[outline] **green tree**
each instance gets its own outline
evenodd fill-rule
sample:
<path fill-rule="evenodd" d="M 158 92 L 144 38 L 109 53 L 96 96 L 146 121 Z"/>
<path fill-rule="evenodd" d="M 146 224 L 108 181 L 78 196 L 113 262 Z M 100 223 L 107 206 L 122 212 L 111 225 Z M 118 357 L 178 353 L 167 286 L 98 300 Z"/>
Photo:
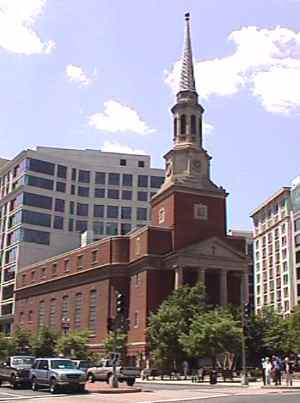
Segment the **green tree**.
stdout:
<path fill-rule="evenodd" d="M 188 331 L 180 336 L 179 341 L 184 351 L 191 357 L 195 356 L 198 357 L 210 357 L 212 361 L 212 365 L 215 366 L 216 362 L 216 358 L 218 354 L 227 352 L 236 353 L 241 351 L 241 342 L 242 332 L 240 322 L 234 319 L 233 315 L 226 309 L 217 308 L 211 311 L 199 314 L 195 316 Z"/>
<path fill-rule="evenodd" d="M 126 351 L 127 335 L 127 333 L 123 332 L 110 332 L 107 337 L 104 341 L 104 345 L 105 351 L 107 355 L 113 352 L 117 352 L 121 354 L 121 356 L 124 356 Z"/>
<path fill-rule="evenodd" d="M 202 283 L 199 283 L 193 287 L 186 285 L 176 290 L 162 303 L 157 312 L 150 315 L 147 331 L 151 351 L 156 362 L 161 366 L 171 368 L 184 358 L 186 354 L 179 340 L 180 336 L 188 333 L 195 316 L 205 311 L 205 293 Z"/>
<path fill-rule="evenodd" d="M 12 339 L 6 336 L 2 333 L 0 333 L 0 360 L 4 360 L 13 352 L 14 346 L 12 343 Z"/>
<path fill-rule="evenodd" d="M 79 359 L 88 359 L 88 341 L 90 333 L 85 330 L 77 331 L 71 332 L 67 335 L 63 335 L 58 339 L 56 347 L 56 352 L 64 356 Z"/>
<path fill-rule="evenodd" d="M 288 336 L 285 338 L 288 338 L 288 346 L 287 350 L 290 350 L 290 352 L 299 353 L 300 349 L 300 305 L 299 305 L 294 308 L 294 310 L 291 314 L 287 320 L 288 322 Z"/>
<path fill-rule="evenodd" d="M 24 352 L 31 353 L 32 351 L 32 335 L 30 331 L 26 329 L 22 329 L 18 327 L 14 333 L 13 338 L 12 336 L 11 343 L 10 352 L 11 354 L 24 353 Z"/>
<path fill-rule="evenodd" d="M 47 356 L 52 356 L 55 354 L 55 350 L 58 336 L 57 333 L 50 329 L 46 327 L 41 327 L 43 328 L 40 328 L 37 335 L 32 337 L 32 349 L 33 353 L 36 357 Z"/>
<path fill-rule="evenodd" d="M 274 354 L 282 355 L 288 353 L 291 349 L 289 333 L 289 321 L 285 319 L 279 314 L 268 308 L 262 311 L 262 315 L 257 317 L 257 322 L 261 319 L 263 328 L 263 348 L 265 352 L 265 355 L 270 356 Z"/>

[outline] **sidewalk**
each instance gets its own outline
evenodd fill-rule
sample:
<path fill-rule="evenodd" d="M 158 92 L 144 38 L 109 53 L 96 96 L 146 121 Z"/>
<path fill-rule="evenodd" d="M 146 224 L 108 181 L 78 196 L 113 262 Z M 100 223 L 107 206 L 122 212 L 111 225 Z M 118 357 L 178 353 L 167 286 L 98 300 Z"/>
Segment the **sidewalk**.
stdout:
<path fill-rule="evenodd" d="M 211 385 L 207 379 L 203 382 L 192 382 L 191 379 L 183 380 L 171 380 L 167 379 L 163 380 L 157 378 L 157 379 L 142 380 L 140 377 L 136 381 L 137 386 L 142 383 L 151 385 L 152 384 L 172 385 L 193 386 L 199 388 L 221 388 L 242 388 L 261 389 L 288 390 L 296 390 L 300 389 L 300 379 L 293 380 L 293 386 L 286 386 L 283 379 L 282 385 L 276 386 L 277 385 L 264 386 L 261 380 L 254 382 L 250 382 L 249 385 L 241 385 L 241 381 L 238 377 L 234 382 L 224 382 L 220 377 L 217 384 Z"/>

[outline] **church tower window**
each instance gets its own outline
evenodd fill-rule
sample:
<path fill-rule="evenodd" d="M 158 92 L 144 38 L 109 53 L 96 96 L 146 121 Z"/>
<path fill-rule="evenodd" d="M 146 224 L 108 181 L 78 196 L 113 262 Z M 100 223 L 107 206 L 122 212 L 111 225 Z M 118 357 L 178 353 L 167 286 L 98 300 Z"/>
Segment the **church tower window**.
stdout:
<path fill-rule="evenodd" d="M 196 135 L 196 117 L 197 116 L 193 115 L 191 117 L 191 133 L 192 135 Z"/>
<path fill-rule="evenodd" d="M 180 134 L 182 135 L 186 134 L 186 115 L 182 114 L 184 115 L 181 115 L 180 120 Z"/>
<path fill-rule="evenodd" d="M 177 134 L 177 119 L 175 116 L 174 121 L 174 140 L 176 138 Z"/>

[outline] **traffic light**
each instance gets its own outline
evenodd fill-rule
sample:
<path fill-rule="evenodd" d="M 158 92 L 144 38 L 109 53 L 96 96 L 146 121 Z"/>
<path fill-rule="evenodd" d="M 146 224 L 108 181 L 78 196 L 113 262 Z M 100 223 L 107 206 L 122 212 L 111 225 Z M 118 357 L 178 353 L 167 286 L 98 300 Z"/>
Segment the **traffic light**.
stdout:
<path fill-rule="evenodd" d="M 118 292 L 116 298 L 116 310 L 117 314 L 121 314 L 124 313 L 124 307 L 125 303 L 124 296 L 121 292 Z"/>
<path fill-rule="evenodd" d="M 250 303 L 247 303 L 243 305 L 243 318 L 244 326 L 247 327 L 248 327 L 250 323 L 251 307 Z"/>

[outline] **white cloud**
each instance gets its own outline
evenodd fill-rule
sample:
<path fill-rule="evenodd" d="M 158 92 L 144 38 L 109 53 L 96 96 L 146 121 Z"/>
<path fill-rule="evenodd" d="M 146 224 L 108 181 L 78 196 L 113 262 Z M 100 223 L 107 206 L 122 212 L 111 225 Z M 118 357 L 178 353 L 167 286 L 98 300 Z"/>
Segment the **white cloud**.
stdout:
<path fill-rule="evenodd" d="M 65 70 L 66 74 L 70 81 L 72 81 L 80 83 L 81 85 L 85 85 L 85 86 L 90 84 L 91 80 L 86 74 L 80 66 L 70 64 L 66 66 Z"/>
<path fill-rule="evenodd" d="M 208 134 L 212 133 L 213 129 L 214 131 L 214 126 L 211 124 L 204 121 L 203 129 L 204 133 L 204 134 Z"/>
<path fill-rule="evenodd" d="M 135 154 L 146 155 L 146 152 L 143 150 L 139 149 L 135 149 L 129 146 L 124 144 L 119 144 L 121 143 L 117 142 L 104 141 L 104 143 L 102 147 L 101 146 L 101 151 L 110 152 L 120 153 L 129 154 Z"/>
<path fill-rule="evenodd" d="M 28 55 L 35 54 L 49 54 L 55 47 L 55 42 L 51 40 L 43 42 L 37 33 L 33 29 L 34 24 L 39 15 L 41 15 L 47 0 L 0 0 L 0 47 L 1 47 L 11 52 Z"/>
<path fill-rule="evenodd" d="M 235 50 L 233 54 L 227 57 L 201 61 L 195 63 L 195 72 L 198 94 L 205 99 L 213 95 L 226 96 L 238 93 L 241 89 L 245 88 L 258 99 L 267 111 L 281 113 L 300 112 L 300 32 L 295 32 L 288 28 L 278 27 L 271 29 L 260 29 L 256 27 L 243 27 L 242 29 L 232 32 L 227 38 L 235 44 Z M 166 72 L 165 81 L 172 89 L 176 93 L 179 80 L 180 63 L 176 61 L 171 72 Z"/>
<path fill-rule="evenodd" d="M 112 100 L 109 100 L 104 103 L 104 112 L 97 113 L 89 117 L 89 125 L 95 127 L 96 129 L 114 133 L 119 132 L 131 132 L 143 135 L 153 132 L 154 130 L 152 129 L 143 121 L 135 110 L 116 101 Z"/>

